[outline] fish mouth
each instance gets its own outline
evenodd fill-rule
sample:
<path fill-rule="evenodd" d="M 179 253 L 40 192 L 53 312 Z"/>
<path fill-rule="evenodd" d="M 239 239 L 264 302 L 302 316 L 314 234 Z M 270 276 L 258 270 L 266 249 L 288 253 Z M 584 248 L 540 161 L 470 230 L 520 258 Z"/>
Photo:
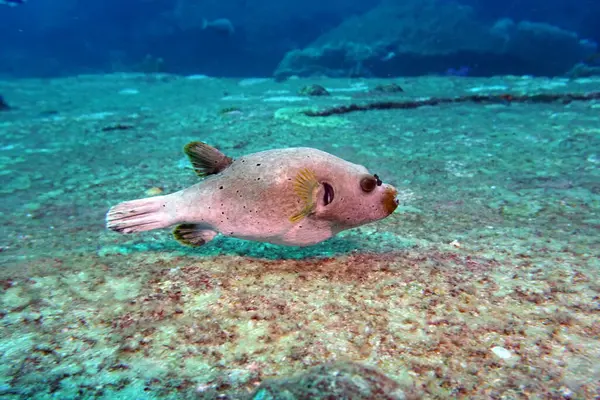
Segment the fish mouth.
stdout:
<path fill-rule="evenodd" d="M 388 215 L 394 212 L 397 207 L 398 207 L 399 203 L 398 193 L 396 189 L 392 187 L 388 187 L 385 191 L 382 202 L 384 209 Z"/>

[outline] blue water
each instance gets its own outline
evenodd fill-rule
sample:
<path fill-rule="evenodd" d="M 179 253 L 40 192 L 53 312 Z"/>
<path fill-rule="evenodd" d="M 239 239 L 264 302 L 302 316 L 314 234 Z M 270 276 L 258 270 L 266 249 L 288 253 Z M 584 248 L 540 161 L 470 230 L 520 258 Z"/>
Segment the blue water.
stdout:
<path fill-rule="evenodd" d="M 15 7 L 0 5 L 0 76 L 53 76 L 80 73 L 96 73 L 138 69 L 147 55 L 164 60 L 160 68 L 171 73 L 199 73 L 222 76 L 270 76 L 287 51 L 307 47 L 321 35 L 336 27 L 346 19 L 367 12 L 382 2 L 373 0 L 367 1 L 347 0 L 287 2 L 239 0 L 222 1 L 162 0 L 153 1 L 135 0 L 125 2 L 116 0 L 77 2 L 66 0 L 30 0 L 26 4 Z M 501 2 L 484 0 L 442 0 L 431 3 L 441 21 L 452 19 L 454 12 L 443 10 L 443 5 L 464 5 L 472 8 L 472 20 L 490 26 L 499 19 L 506 18 L 550 24 L 596 43 L 600 41 L 600 3 L 593 0 L 509 0 Z M 507 63 L 489 55 L 478 57 L 458 52 L 453 59 L 409 60 L 414 66 L 399 73 L 415 75 L 444 72 L 450 68 L 470 67 L 472 74 L 487 76 L 500 73 L 557 75 L 564 69 L 563 65 L 556 68 L 546 67 L 572 49 L 553 45 L 545 40 L 543 45 L 553 46 L 553 51 L 542 52 L 535 62 L 520 60 L 517 55 Z M 235 28 L 235 34 L 230 36 L 211 29 L 202 30 L 202 19 L 213 20 L 219 18 L 228 18 Z M 436 31 L 421 10 L 412 11 L 403 9 L 402 13 L 414 18 L 425 30 Z M 366 65 L 361 73 L 377 76 L 395 75 L 395 70 Z M 521 51 L 537 51 L 541 43 L 523 42 Z M 468 39 L 459 36 L 450 45 L 450 50 Z M 386 3 L 403 5 L 411 2 L 397 0 Z M 386 20 L 370 29 L 375 30 L 386 26 Z M 347 67 L 341 74 L 352 74 Z"/>

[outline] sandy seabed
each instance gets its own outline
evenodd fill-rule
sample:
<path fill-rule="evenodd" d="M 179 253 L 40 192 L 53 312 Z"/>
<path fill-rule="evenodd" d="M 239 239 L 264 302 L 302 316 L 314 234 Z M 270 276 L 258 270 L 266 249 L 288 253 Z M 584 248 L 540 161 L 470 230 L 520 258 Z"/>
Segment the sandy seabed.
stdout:
<path fill-rule="evenodd" d="M 339 79 L 291 80 L 280 84 L 268 79 L 217 79 L 201 76 L 118 74 L 46 80 L 0 81 L 0 92 L 14 108 L 0 113 L 0 285 L 0 356 L 0 395 L 6 399 L 180 399 L 184 398 L 267 399 L 344 398 L 592 399 L 600 393 L 600 101 L 539 103 L 452 104 L 406 110 L 371 111 L 310 118 L 303 111 L 347 104 L 484 94 L 582 93 L 600 90 L 600 78 L 575 80 L 520 77 L 475 78 L 431 77 L 381 80 Z M 310 145 L 363 165 L 400 189 L 401 207 L 385 220 L 343 233 L 317 246 L 298 249 L 220 238 L 200 248 L 183 248 L 165 231 L 125 236 L 104 230 L 106 209 L 120 201 L 175 191 L 198 182 L 182 154 L 182 146 L 193 140 L 203 140 L 234 157 L 270 148 Z M 312 97 L 297 94 L 308 83 L 328 88 L 330 96 Z M 373 89 L 390 81 L 399 84 L 405 92 L 384 94 Z M 306 372 L 315 379 L 288 378 Z"/>

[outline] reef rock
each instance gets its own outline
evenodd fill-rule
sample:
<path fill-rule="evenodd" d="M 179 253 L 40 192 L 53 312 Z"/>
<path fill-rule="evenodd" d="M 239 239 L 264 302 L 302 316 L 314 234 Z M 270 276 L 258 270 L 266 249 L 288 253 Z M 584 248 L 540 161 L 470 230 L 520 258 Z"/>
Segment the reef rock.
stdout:
<path fill-rule="evenodd" d="M 407 398 L 407 394 L 398 383 L 372 368 L 353 363 L 346 363 L 340 362 L 324 364 L 313 368 L 302 374 L 287 378 L 266 380 L 257 388 L 251 397 L 252 400 L 279 399 L 286 399 L 291 400 L 298 399 L 344 399 L 367 400 L 371 399 L 388 400 L 403 400 Z"/>
<path fill-rule="evenodd" d="M 477 20 L 471 8 L 457 3 L 438 0 L 412 0 L 400 2 L 385 0 L 381 4 L 363 15 L 351 18 L 320 37 L 305 49 L 288 51 L 273 75 L 280 80 L 293 75 L 342 77 L 355 76 L 390 76 L 435 74 L 466 65 L 472 75 L 515 74 L 556 75 L 563 74 L 584 57 L 595 50 L 575 33 L 546 24 L 525 21 L 517 23 L 508 19 L 500 20 L 492 26 Z"/>

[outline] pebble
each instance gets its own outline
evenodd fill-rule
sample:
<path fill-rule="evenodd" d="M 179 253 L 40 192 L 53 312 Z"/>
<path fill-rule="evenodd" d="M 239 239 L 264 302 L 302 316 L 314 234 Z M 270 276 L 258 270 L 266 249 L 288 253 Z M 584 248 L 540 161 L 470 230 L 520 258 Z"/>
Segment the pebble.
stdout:
<path fill-rule="evenodd" d="M 499 346 L 496 346 L 491 349 L 491 350 L 494 354 L 500 358 L 504 359 L 508 359 L 512 357 L 513 356 L 511 352 L 508 350 L 504 348 Z"/>
<path fill-rule="evenodd" d="M 146 190 L 146 195 L 152 196 L 159 195 L 163 193 L 163 189 L 159 187 L 153 187 L 151 188 Z"/>
<path fill-rule="evenodd" d="M 139 94 L 139 90 L 138 90 L 134 88 L 126 88 L 119 91 L 119 94 L 126 95 L 132 95 Z"/>

